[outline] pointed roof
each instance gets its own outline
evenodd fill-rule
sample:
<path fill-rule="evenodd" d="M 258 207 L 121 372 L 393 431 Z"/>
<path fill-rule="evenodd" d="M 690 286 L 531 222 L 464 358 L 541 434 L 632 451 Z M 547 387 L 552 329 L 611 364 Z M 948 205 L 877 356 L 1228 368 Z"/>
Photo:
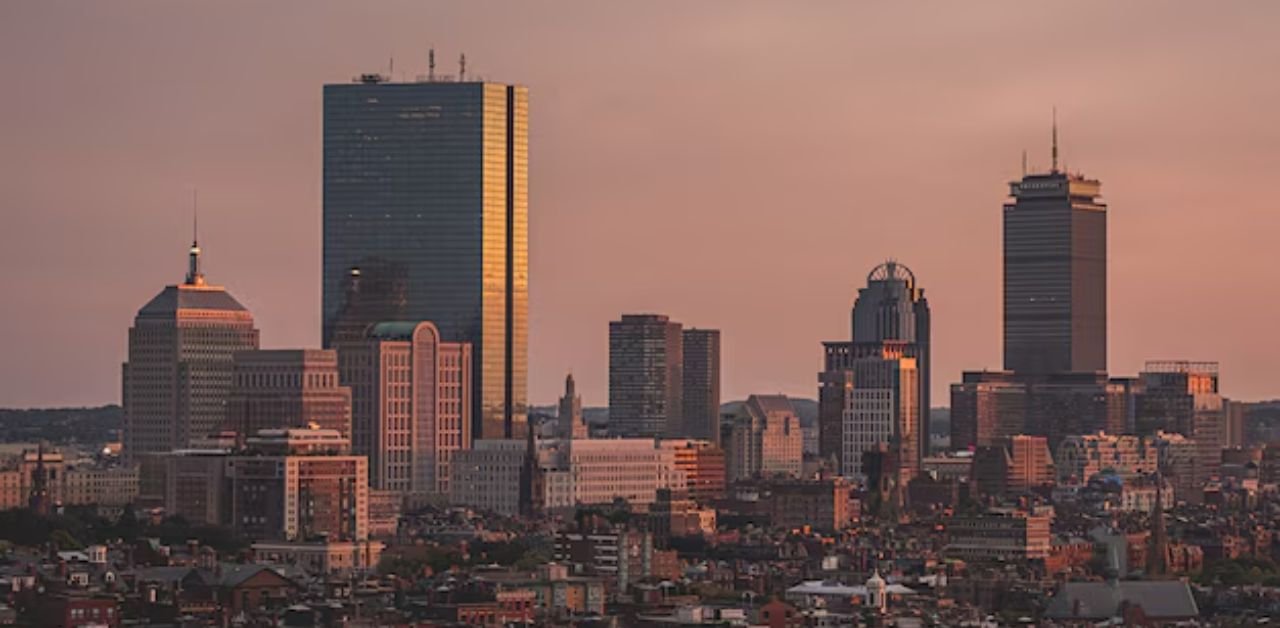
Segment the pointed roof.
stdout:
<path fill-rule="evenodd" d="M 222 287 L 207 284 L 200 268 L 201 250 L 193 234 L 193 240 L 189 253 L 188 271 L 183 284 L 168 285 L 138 311 L 138 318 L 174 318 L 179 311 L 199 310 L 246 313 L 249 311 Z"/>
<path fill-rule="evenodd" d="M 246 308 L 222 288 L 192 290 L 184 286 L 174 286 L 170 285 L 158 294 L 138 311 L 138 317 L 167 317 L 175 315 L 180 310 L 211 310 L 247 312 Z"/>

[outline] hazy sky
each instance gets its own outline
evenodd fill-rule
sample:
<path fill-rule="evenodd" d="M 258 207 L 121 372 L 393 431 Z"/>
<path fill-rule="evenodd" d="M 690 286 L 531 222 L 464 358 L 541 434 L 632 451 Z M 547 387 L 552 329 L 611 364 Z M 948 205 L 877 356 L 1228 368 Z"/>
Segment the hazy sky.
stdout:
<path fill-rule="evenodd" d="M 1280 156 L 1280 3 L 790 3 L 66 2 L 0 2 L 0 343 L 0 407 L 118 402 L 128 328 L 138 307 L 184 274 L 192 187 L 199 187 L 206 273 L 253 310 L 266 347 L 319 346 L 321 86 L 367 71 L 424 74 L 428 47 L 434 45 L 442 72 L 465 50 L 471 72 L 531 87 L 531 402 L 551 402 L 571 369 L 589 405 L 607 401 L 607 322 L 622 312 L 658 311 L 690 325 L 723 329 L 724 398 L 768 391 L 815 397 L 822 339 L 848 339 L 851 300 L 871 267 L 890 255 L 913 268 L 934 309 L 936 400 L 964 369 L 1000 366 L 1000 209 L 1025 147 L 1033 164 L 1047 166 L 1050 109 L 1057 105 L 1066 164 L 1101 179 L 1110 211 L 1110 363 L 1112 372 L 1132 375 L 1149 357 L 1220 360 L 1225 394 L 1245 400 L 1280 396 L 1280 218 L 1275 187 Z"/>

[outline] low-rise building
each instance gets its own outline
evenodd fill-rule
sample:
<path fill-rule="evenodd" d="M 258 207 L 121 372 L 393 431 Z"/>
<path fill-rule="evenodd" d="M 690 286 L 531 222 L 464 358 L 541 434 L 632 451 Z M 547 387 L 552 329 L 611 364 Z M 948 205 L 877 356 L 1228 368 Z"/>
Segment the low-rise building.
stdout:
<path fill-rule="evenodd" d="M 947 525 L 949 540 L 945 552 L 948 557 L 977 562 L 986 561 L 1027 561 L 1047 558 L 1051 550 L 1051 538 L 1050 529 L 1052 515 L 1047 512 L 1033 512 L 1011 509 L 992 509 L 983 514 L 953 517 Z"/>

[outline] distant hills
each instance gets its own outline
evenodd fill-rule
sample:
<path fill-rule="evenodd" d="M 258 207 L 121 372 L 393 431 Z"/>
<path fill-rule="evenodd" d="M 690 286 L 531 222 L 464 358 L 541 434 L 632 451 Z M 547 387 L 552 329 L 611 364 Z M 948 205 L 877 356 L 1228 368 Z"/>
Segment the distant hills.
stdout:
<path fill-rule="evenodd" d="M 122 408 L 116 404 L 92 408 L 10 409 L 0 409 L 0 442 L 15 443 L 45 441 L 55 444 L 99 444 L 118 440 L 122 422 Z"/>

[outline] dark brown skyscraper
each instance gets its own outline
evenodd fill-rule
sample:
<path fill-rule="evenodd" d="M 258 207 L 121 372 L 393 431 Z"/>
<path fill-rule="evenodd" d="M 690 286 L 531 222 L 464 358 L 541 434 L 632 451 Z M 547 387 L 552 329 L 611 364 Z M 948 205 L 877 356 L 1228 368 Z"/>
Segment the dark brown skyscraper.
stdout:
<path fill-rule="evenodd" d="M 670 321 L 667 316 L 651 314 L 624 314 L 620 320 L 610 322 L 609 405 L 609 435 L 614 436 L 637 437 L 678 437 L 683 429 L 683 337 L 681 323 Z"/>
<path fill-rule="evenodd" d="M 1107 207 L 1100 199 L 1100 182 L 1057 170 L 1056 125 L 1051 172 L 1028 175 L 1009 185 L 1012 202 L 1004 204 L 1004 368 L 1025 376 L 1067 372 L 1091 372 L 1107 370 Z"/>
<path fill-rule="evenodd" d="M 720 330 L 698 329 L 683 330 L 683 417 L 684 425 L 682 437 L 714 441 L 718 444 L 720 436 L 719 417 L 721 373 L 720 368 Z"/>

